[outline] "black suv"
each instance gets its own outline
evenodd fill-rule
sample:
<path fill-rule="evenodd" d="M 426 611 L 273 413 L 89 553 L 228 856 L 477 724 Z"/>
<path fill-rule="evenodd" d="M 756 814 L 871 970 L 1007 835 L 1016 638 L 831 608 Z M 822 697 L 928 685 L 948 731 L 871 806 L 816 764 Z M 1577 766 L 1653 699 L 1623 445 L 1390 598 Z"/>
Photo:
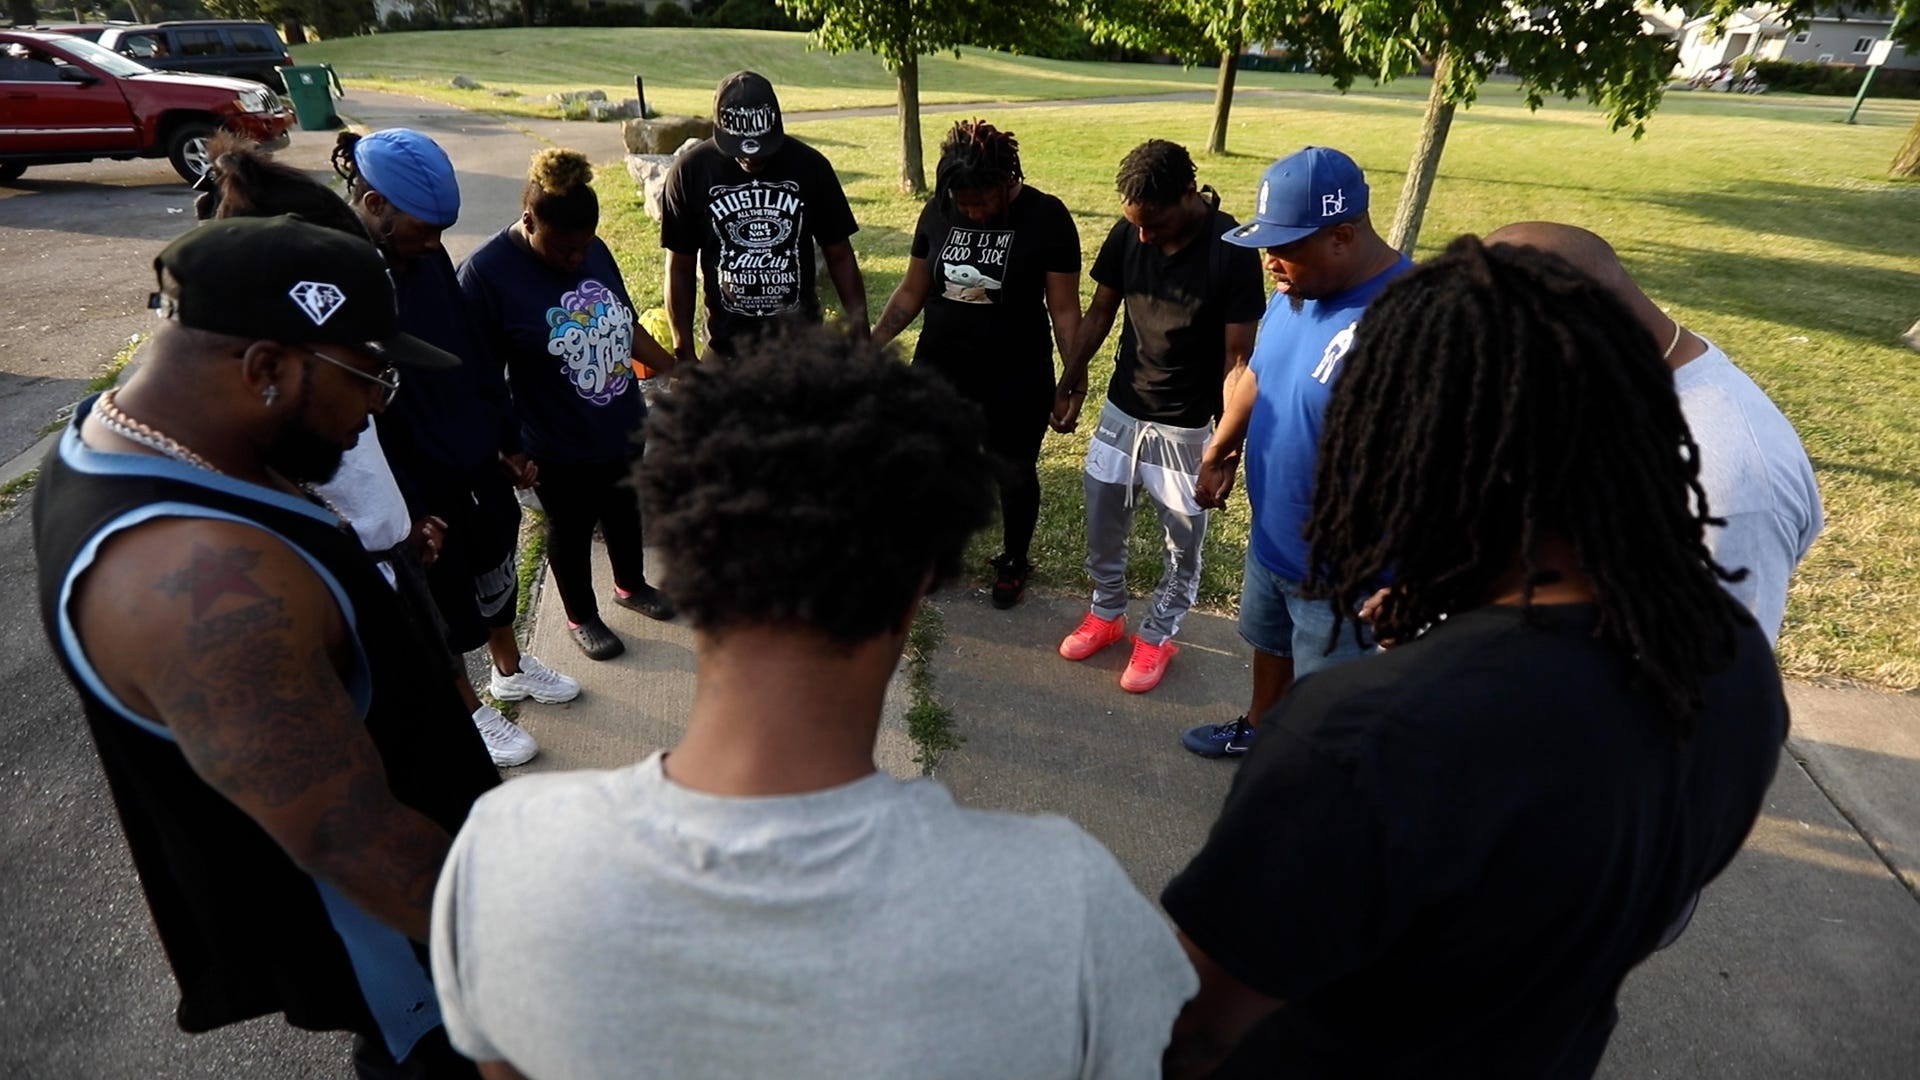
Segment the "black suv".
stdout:
<path fill-rule="evenodd" d="M 109 26 L 98 40 L 101 45 L 156 70 L 184 71 L 244 78 L 259 82 L 278 92 L 286 88 L 278 69 L 294 62 L 273 27 L 264 22 L 217 20 L 169 21 L 157 24 Z"/>

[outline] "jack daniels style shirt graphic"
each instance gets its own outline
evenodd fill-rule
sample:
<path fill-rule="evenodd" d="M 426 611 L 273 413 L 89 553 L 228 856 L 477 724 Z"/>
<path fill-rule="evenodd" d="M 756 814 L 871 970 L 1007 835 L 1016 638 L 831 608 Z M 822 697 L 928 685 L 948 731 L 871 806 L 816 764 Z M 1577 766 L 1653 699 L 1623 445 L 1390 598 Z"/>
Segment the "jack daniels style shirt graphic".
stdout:
<path fill-rule="evenodd" d="M 982 381 L 1003 379 L 1008 373 L 1043 373 L 1051 390 L 1054 343 L 1045 294 L 1047 273 L 1077 273 L 1082 263 L 1077 229 L 1070 212 L 1058 198 L 1025 185 L 998 222 L 980 226 L 947 208 L 939 197 L 927 202 L 916 227 L 910 254 L 926 260 L 932 282 L 924 305 L 924 325 L 914 353 L 915 363 L 927 363 L 964 389 Z"/>
<path fill-rule="evenodd" d="M 662 246 L 672 252 L 699 253 L 709 341 L 723 355 L 770 320 L 797 313 L 816 323 L 822 318 L 815 280 L 815 246 L 841 243 L 859 229 L 838 178 L 827 158 L 790 135 L 779 152 L 763 161 L 758 172 L 748 173 L 709 140 L 685 154 L 670 170 L 663 193 Z"/>

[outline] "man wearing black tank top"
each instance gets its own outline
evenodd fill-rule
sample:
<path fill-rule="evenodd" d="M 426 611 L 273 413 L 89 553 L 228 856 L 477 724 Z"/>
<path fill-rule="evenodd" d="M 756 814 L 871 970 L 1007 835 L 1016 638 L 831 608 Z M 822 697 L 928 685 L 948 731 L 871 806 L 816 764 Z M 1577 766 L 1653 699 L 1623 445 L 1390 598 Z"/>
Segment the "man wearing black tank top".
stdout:
<path fill-rule="evenodd" d="M 448 1047 L 424 957 L 432 890 L 451 838 L 477 797 L 499 782 L 479 735 L 447 680 L 420 678 L 434 654 L 353 535 L 308 485 L 326 480 L 395 391 L 404 371 L 455 365 L 458 359 L 398 331 L 392 285 L 380 256 L 367 242 L 290 217 L 212 221 L 172 244 L 157 259 L 159 327 L 133 380 L 83 404 L 43 468 L 33 514 L 43 620 L 57 656 L 78 691 L 156 927 L 182 995 L 176 1018 L 194 1033 L 277 1012 L 298 1028 L 353 1031 L 359 1076 L 475 1077 L 474 1069 Z"/>

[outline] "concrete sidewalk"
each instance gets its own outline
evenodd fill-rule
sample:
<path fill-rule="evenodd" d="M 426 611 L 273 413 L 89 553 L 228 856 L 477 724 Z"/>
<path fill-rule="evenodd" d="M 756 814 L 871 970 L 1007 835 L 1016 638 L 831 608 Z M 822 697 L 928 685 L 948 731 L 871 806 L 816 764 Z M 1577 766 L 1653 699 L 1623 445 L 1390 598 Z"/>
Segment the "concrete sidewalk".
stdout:
<path fill-rule="evenodd" d="M 1741 857 L 1707 892 L 1689 933 L 1630 976 L 1620 998 L 1621 1020 L 1602 1071 L 1605 1077 L 1910 1077 L 1920 1052 L 1920 904 L 1908 883 L 1920 880 L 1920 698 L 1792 684 L 1794 734 L 1762 818 Z M 952 709 L 965 744 L 943 761 L 937 776 L 966 805 L 1065 815 L 1108 844 L 1141 889 L 1152 897 L 1201 845 L 1233 775 L 1233 764 L 1198 759 L 1178 747 L 1177 735 L 1189 725 L 1228 719 L 1243 709 L 1249 679 L 1246 650 L 1229 618 L 1199 612 L 1189 617 L 1168 679 L 1149 695 L 1129 695 L 1116 686 L 1126 651 L 1114 647 L 1079 665 L 1059 659 L 1054 646 L 1085 610 L 1081 597 L 1033 595 L 1009 612 L 993 609 L 980 589 L 952 589 L 935 600 L 946 630 L 934 664 L 937 697 Z M 601 665 L 585 660 L 572 645 L 549 578 L 531 629 L 529 650 L 582 680 L 582 698 L 566 706 L 524 705 L 520 721 L 542 742 L 542 755 L 520 771 L 619 766 L 671 745 L 683 724 L 692 691 L 692 635 L 683 625 L 655 623 L 609 604 L 603 616 L 630 646 L 625 656 Z M 893 694 L 879 762 L 898 776 L 917 773 L 898 718 L 902 693 Z M 604 594 L 612 581 L 601 550 L 595 569 Z"/>

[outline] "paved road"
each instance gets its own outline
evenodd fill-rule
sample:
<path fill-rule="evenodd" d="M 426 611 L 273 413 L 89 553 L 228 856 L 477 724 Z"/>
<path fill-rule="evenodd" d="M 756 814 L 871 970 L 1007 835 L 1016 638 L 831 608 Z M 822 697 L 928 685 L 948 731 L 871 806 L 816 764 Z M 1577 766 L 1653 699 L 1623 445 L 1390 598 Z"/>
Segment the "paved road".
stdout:
<path fill-rule="evenodd" d="M 1602 1074 L 1611 1077 L 1907 1077 L 1920 1057 L 1920 909 L 1908 887 L 1920 888 L 1920 700 L 1795 687 L 1795 746 L 1748 850 L 1710 893 L 1690 934 L 1633 975 L 1622 994 L 1623 1021 Z M 0 673 L 10 704 L 0 728 L 0 948 L 10 961 L 0 981 L 0 1077 L 337 1077 L 349 1074 L 341 1038 L 295 1032 L 273 1019 L 189 1039 L 171 1025 L 172 989 L 83 727 L 39 632 L 24 511 L 0 518 Z M 1194 617 L 1187 650 L 1166 685 L 1145 699 L 1117 693 L 1098 663 L 1068 669 L 1048 655 L 1060 629 L 1077 617 L 1077 599 L 1039 596 L 1009 613 L 964 595 L 943 600 L 950 637 L 939 658 L 941 685 L 970 739 L 943 772 L 960 798 L 981 805 L 1069 814 L 1111 845 L 1144 890 L 1155 891 L 1195 847 L 1231 770 L 1174 751 L 1170 732 L 1230 711 L 1245 690 L 1240 645 L 1225 619 Z M 0 460 L 13 455 L 131 333 L 143 328 L 152 254 L 190 223 L 190 200 L 164 163 L 105 163 L 33 171 L 0 199 Z M 634 621 L 619 627 L 637 646 L 618 663 L 588 666 L 570 654 L 557 619 L 538 619 L 532 645 L 588 678 L 588 694 L 573 708 L 530 708 L 526 721 L 547 748 L 534 767 L 617 765 L 671 740 L 683 716 L 689 657 L 684 629 Z M 605 162 L 621 153 L 617 126 L 497 120 L 406 98 L 356 94 L 343 109 L 369 126 L 418 126 L 445 142 L 462 176 L 465 211 L 447 244 L 459 256 L 514 216 L 527 155 L 546 140 L 574 146 Z M 299 132 L 286 160 L 323 172 L 330 136 Z M 891 733 L 882 743 L 886 765 L 904 770 L 906 750 Z"/>

